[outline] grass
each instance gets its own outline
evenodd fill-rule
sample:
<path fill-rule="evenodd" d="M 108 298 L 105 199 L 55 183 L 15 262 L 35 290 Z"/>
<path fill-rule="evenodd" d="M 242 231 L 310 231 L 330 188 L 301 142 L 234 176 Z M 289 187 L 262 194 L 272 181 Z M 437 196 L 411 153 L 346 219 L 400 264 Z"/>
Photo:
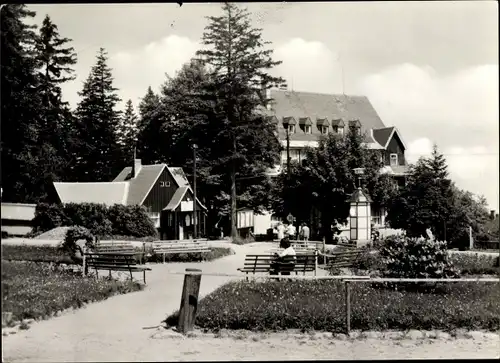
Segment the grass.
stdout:
<path fill-rule="evenodd" d="M 215 331 L 222 329 L 243 329 L 261 331 L 273 331 L 291 329 L 328 331 L 337 333 L 345 331 L 345 292 L 342 282 L 328 280 L 303 281 L 231 282 L 219 288 L 200 301 L 196 321 L 196 325 L 203 329 Z M 431 292 L 401 291 L 373 286 L 369 283 L 351 283 L 351 328 L 357 330 L 401 330 L 416 329 L 453 331 L 460 328 L 498 330 L 500 326 L 500 287 L 498 283 L 470 283 L 459 282 L 451 284 L 442 284 Z M 177 312 L 166 318 L 167 325 L 177 325 Z"/>
<path fill-rule="evenodd" d="M 48 318 L 57 312 L 70 308 L 80 308 L 83 304 L 94 301 L 104 300 L 113 295 L 126 293 L 140 290 L 144 287 L 136 282 L 89 278 L 63 271 L 58 271 L 48 264 L 39 264 L 32 262 L 8 261 L 3 260 L 1 268 L 2 280 L 2 311 L 13 312 L 13 320 L 20 320 L 29 318 L 40 319 Z"/>
<path fill-rule="evenodd" d="M 61 249 L 53 246 L 45 245 L 2 245 L 2 260 L 13 261 L 26 261 L 56 263 L 75 264 L 68 254 Z"/>

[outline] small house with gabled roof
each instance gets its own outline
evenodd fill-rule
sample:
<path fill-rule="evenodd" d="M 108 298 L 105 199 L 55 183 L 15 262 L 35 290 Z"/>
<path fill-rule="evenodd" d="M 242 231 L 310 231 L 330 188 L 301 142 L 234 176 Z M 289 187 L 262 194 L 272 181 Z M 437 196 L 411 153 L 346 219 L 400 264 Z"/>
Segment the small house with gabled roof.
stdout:
<path fill-rule="evenodd" d="M 194 193 L 181 167 L 170 167 L 165 164 L 143 165 L 140 159 L 134 159 L 134 166 L 125 167 L 113 181 L 109 182 L 68 183 L 58 182 L 53 183 L 58 202 L 65 203 L 100 203 L 110 206 L 115 204 L 128 205 L 140 205 L 145 207 L 149 216 L 153 221 L 160 234 L 162 239 L 187 239 L 193 236 L 194 229 L 193 224 L 193 207 Z M 205 220 L 206 208 L 197 197 L 196 204 L 196 210 L 199 234 L 205 234 L 206 229 Z"/>

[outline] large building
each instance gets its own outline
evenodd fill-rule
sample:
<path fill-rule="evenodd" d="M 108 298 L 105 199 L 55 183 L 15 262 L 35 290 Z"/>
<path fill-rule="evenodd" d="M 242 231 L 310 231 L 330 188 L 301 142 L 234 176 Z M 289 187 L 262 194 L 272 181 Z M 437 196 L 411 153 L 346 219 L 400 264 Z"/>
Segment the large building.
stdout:
<path fill-rule="evenodd" d="M 169 167 L 165 164 L 143 165 L 140 159 L 135 159 L 133 166 L 124 168 L 116 178 L 111 182 L 70 183 L 60 182 L 54 182 L 55 196 L 56 201 L 63 203 L 100 203 L 110 206 L 115 204 L 128 205 L 140 205 L 145 207 L 149 216 L 153 221 L 160 234 L 162 239 L 186 239 L 193 236 L 193 207 L 194 193 L 181 167 Z M 196 211 L 199 223 L 199 230 L 203 235 L 206 229 L 205 220 L 206 207 L 197 198 Z"/>
<path fill-rule="evenodd" d="M 287 143 L 287 128 L 289 140 L 289 152 L 291 160 L 303 161 L 306 147 L 317 147 L 321 137 L 333 134 L 343 135 L 353 129 L 363 135 L 365 146 L 379 154 L 385 165 L 381 172 L 393 175 L 400 185 L 404 183 L 404 179 L 408 169 L 405 156 L 406 147 L 401 134 L 394 125 L 387 128 L 366 96 L 335 95 L 270 89 L 266 91 L 267 107 L 266 112 L 276 126 L 278 137 L 284 148 L 281 157 L 281 163 L 269 171 L 269 175 L 276 175 L 282 171 L 286 165 L 287 155 L 286 147 Z M 255 233 L 259 234 L 271 225 L 272 215 L 269 213 L 263 216 L 256 216 L 255 221 L 256 226 Z M 373 221 L 379 225 L 384 225 L 385 210 L 372 210 Z"/>

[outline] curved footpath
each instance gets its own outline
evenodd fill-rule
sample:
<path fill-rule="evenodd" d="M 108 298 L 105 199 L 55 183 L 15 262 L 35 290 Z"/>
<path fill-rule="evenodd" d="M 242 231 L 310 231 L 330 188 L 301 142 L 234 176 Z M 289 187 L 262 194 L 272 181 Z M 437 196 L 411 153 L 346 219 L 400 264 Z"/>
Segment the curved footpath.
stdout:
<path fill-rule="evenodd" d="M 144 291 L 116 296 L 101 302 L 90 304 L 81 309 L 67 312 L 60 316 L 33 324 L 30 329 L 3 338 L 3 357 L 6 362 L 136 361 L 207 360 L 240 360 L 244 359 L 265 360 L 298 359 L 352 359 L 409 358 L 494 358 L 499 356 L 500 342 L 496 339 L 467 339 L 414 341 L 410 340 L 397 341 L 372 339 L 347 341 L 330 339 L 296 338 L 281 334 L 271 334 L 261 338 L 237 339 L 226 337 L 213 338 L 208 335 L 187 338 L 156 328 L 166 316 L 179 308 L 184 275 L 168 275 L 167 271 L 184 272 L 186 268 L 200 268 L 205 272 L 236 273 L 237 268 L 242 267 L 245 253 L 262 253 L 270 248 L 270 244 L 258 243 L 244 246 L 229 245 L 237 253 L 211 262 L 197 263 L 173 263 L 152 265 L 152 270 L 148 275 L 148 284 Z M 204 296 L 228 281 L 238 279 L 234 277 L 202 276 L 200 296 Z M 215 246 L 229 246 L 228 242 L 210 242 Z"/>

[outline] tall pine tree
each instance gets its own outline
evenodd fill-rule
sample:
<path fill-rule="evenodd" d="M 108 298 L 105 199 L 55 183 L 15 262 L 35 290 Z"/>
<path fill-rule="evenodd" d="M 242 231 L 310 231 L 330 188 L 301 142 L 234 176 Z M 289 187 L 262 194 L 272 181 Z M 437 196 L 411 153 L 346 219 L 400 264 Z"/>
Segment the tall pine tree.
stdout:
<path fill-rule="evenodd" d="M 267 118 L 258 113 L 259 106 L 263 106 L 260 91 L 284 83 L 283 79 L 271 76 L 268 72 L 275 66 L 281 63 L 272 60 L 272 50 L 263 48 L 268 43 L 263 41 L 260 29 L 253 28 L 250 22 L 250 14 L 236 5 L 227 2 L 222 7 L 224 14 L 219 17 L 208 17 L 210 22 L 203 35 L 202 42 L 207 49 L 198 51 L 197 55 L 201 57 L 204 63 L 210 66 L 215 86 L 213 89 L 224 117 L 220 136 L 224 136 L 220 148 L 228 151 L 222 159 L 230 177 L 231 221 L 231 237 L 237 236 L 236 214 L 237 198 L 236 184 L 238 176 L 243 177 L 250 173 L 254 176 L 262 175 L 267 167 L 272 167 L 278 158 L 279 146 L 273 133 L 274 127 Z"/>
<path fill-rule="evenodd" d="M 39 81 L 36 70 L 36 58 L 34 48 L 36 40 L 35 26 L 30 26 L 25 23 L 25 19 L 34 17 L 35 13 L 26 9 L 25 5 L 19 4 L 2 5 L 0 13 L 1 17 L 1 111 L 2 119 L 1 123 L 2 185 L 3 193 L 2 200 L 12 202 L 37 202 L 42 193 L 37 187 L 39 177 L 38 173 L 40 166 L 37 160 L 39 142 L 38 133 L 38 126 L 40 122 L 41 101 L 39 91 Z"/>
<path fill-rule="evenodd" d="M 162 110 L 162 105 L 159 96 L 149 87 L 146 94 L 141 101 L 139 105 L 138 137 L 137 146 L 137 152 L 144 162 L 150 164 L 160 163 L 163 159 L 160 150 L 164 145 L 163 140 L 162 125 L 164 118 Z"/>
<path fill-rule="evenodd" d="M 119 124 L 120 112 L 116 110 L 116 106 L 120 99 L 116 93 L 117 89 L 113 85 L 112 71 L 107 64 L 107 52 L 101 47 L 96 58 L 96 63 L 92 68 L 89 76 L 83 85 L 83 89 L 79 94 L 81 98 L 76 110 L 77 124 L 79 136 L 78 144 L 76 149 L 77 157 L 74 173 L 76 180 L 81 182 L 100 181 L 111 181 L 123 166 L 123 159 L 116 135 L 116 130 Z"/>
<path fill-rule="evenodd" d="M 75 79 L 72 66 L 76 64 L 76 54 L 73 47 L 67 45 L 71 39 L 61 37 L 56 26 L 47 15 L 44 19 L 37 38 L 36 48 L 37 56 L 37 66 L 39 73 L 40 85 L 39 89 L 43 104 L 41 112 L 40 139 L 44 141 L 40 149 L 40 166 L 45 168 L 45 180 L 41 181 L 41 187 L 45 186 L 55 180 L 65 180 L 69 165 L 74 161 L 70 153 L 73 123 L 69 104 L 62 99 L 61 84 Z"/>
<path fill-rule="evenodd" d="M 125 106 L 125 111 L 122 116 L 120 120 L 119 126 L 117 130 L 117 141 L 122 150 L 122 153 L 125 159 L 125 163 L 132 156 L 137 144 L 138 130 L 138 121 L 132 102 L 129 98 Z"/>

